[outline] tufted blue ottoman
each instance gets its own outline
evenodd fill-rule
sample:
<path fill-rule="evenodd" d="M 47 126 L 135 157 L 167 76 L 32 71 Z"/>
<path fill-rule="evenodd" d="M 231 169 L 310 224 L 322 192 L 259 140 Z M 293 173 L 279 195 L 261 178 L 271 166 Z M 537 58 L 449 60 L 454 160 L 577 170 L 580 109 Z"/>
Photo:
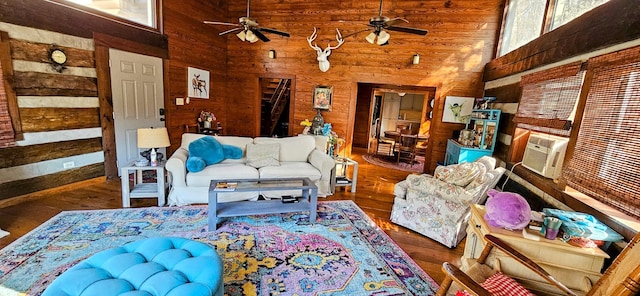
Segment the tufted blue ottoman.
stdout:
<path fill-rule="evenodd" d="M 44 291 L 43 296 L 64 295 L 97 295 L 146 296 L 178 296 L 223 295 L 223 273 L 222 262 L 214 248 L 204 243 L 182 238 L 156 237 L 128 243 L 121 247 L 106 250 L 98 253 L 84 260 L 63 273 Z"/>

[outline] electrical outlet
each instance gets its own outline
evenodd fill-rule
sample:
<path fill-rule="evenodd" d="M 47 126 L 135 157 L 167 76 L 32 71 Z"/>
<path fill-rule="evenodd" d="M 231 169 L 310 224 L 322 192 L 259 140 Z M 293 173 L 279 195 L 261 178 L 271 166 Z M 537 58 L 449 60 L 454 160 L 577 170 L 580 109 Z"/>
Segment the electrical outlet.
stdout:
<path fill-rule="evenodd" d="M 63 168 L 66 169 L 73 168 L 75 167 L 75 163 L 72 161 L 68 162 L 63 163 Z"/>
<path fill-rule="evenodd" d="M 176 105 L 184 105 L 185 101 L 184 98 L 176 98 Z"/>

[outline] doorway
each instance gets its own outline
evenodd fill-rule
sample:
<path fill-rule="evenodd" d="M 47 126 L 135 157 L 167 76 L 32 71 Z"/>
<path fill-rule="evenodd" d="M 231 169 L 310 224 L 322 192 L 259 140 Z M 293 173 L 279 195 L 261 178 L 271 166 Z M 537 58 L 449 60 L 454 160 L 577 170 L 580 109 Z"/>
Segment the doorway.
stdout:
<path fill-rule="evenodd" d="M 380 137 L 384 137 L 384 131 L 396 130 L 400 125 L 411 130 L 411 134 L 416 134 L 425 139 L 421 145 L 428 145 L 428 136 L 430 132 L 432 114 L 436 89 L 435 87 L 427 87 L 404 85 L 392 85 L 369 83 L 358 83 L 358 87 L 354 128 L 353 146 L 367 149 L 367 154 L 375 154 Z M 426 151 L 426 146 L 421 148 Z"/>
<path fill-rule="evenodd" d="M 113 105 L 114 127 L 117 163 L 118 168 L 125 166 L 139 158 L 139 150 L 137 146 L 137 128 L 165 127 L 164 114 L 164 99 L 163 78 L 162 59 L 113 49 L 109 49 L 110 71 Z M 163 146 L 159 151 L 166 155 L 166 151 Z"/>
<path fill-rule="evenodd" d="M 289 135 L 289 126 L 291 110 L 291 88 L 293 79 L 287 78 L 277 78 L 259 77 L 260 93 L 260 136 L 267 137 L 285 137 Z"/>

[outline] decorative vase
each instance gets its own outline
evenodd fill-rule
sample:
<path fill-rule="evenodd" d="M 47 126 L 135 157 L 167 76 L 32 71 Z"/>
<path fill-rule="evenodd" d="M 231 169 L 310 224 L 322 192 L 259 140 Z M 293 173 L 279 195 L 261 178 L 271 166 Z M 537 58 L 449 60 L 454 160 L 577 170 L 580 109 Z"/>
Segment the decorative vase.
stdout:
<path fill-rule="evenodd" d="M 211 122 L 209 121 L 204 121 L 204 128 L 211 128 Z"/>

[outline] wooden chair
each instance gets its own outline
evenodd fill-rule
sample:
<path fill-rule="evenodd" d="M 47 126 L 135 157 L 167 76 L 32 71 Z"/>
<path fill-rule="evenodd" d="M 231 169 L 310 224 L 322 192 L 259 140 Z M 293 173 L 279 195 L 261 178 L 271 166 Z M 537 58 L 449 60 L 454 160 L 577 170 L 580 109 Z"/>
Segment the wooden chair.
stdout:
<path fill-rule="evenodd" d="M 415 152 L 417 141 L 417 135 L 413 135 L 411 129 L 405 129 L 401 131 L 400 144 L 397 148 L 397 161 L 398 163 L 402 160 L 407 162 L 411 164 L 415 161 Z"/>
<path fill-rule="evenodd" d="M 456 291 L 449 291 L 453 283 L 473 295 L 488 296 L 493 295 L 479 284 L 492 274 L 486 270 L 491 268 L 484 264 L 494 248 L 498 249 L 522 264 L 551 284 L 558 288 L 560 295 L 578 295 L 555 279 L 540 266 L 495 236 L 487 235 L 484 238 L 487 243 L 476 263 L 465 272 L 447 262 L 443 263 L 442 269 L 445 274 L 445 278 L 436 294 L 437 296 L 450 295 Z M 640 248 L 638 244 L 640 233 L 634 237 L 606 271 L 597 283 L 587 292 L 586 296 L 631 296 L 640 293 L 640 258 Z"/>
<path fill-rule="evenodd" d="M 376 138 L 377 142 L 376 149 L 376 154 L 379 154 L 381 148 L 382 148 L 387 145 L 387 155 L 390 156 L 393 154 L 395 147 L 396 143 L 394 139 L 387 138 L 383 136 L 383 132 L 381 130 L 381 125 L 379 122 L 376 122 Z M 379 121 L 379 119 L 376 119 L 376 121 Z"/>

